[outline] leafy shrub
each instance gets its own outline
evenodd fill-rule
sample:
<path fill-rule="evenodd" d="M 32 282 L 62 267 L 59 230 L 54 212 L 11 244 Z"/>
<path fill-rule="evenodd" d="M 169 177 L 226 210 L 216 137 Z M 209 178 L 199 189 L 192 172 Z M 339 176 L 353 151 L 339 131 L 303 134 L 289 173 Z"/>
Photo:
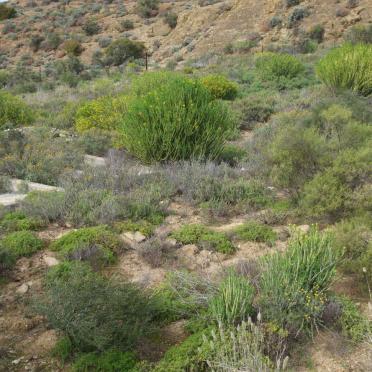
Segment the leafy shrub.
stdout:
<path fill-rule="evenodd" d="M 29 256 L 41 249 L 44 245 L 42 241 L 38 238 L 31 232 L 27 231 L 18 231 L 9 234 L 3 237 L 0 241 L 0 245 L 1 249 L 8 251 L 15 255 L 16 258 L 24 256 Z"/>
<path fill-rule="evenodd" d="M 5 271 L 11 269 L 14 265 L 16 262 L 17 257 L 16 257 L 15 253 L 4 248 L 0 245 L 0 277 L 2 276 Z"/>
<path fill-rule="evenodd" d="M 311 40 L 314 40 L 318 42 L 318 43 L 322 43 L 324 39 L 325 30 L 324 26 L 318 24 L 318 25 L 313 26 L 308 33 L 309 36 Z"/>
<path fill-rule="evenodd" d="M 17 13 L 15 9 L 13 7 L 9 7 L 4 4 L 0 4 L 0 21 L 7 20 L 5 19 L 10 19 L 16 17 Z"/>
<path fill-rule="evenodd" d="M 90 36 L 98 34 L 100 31 L 100 27 L 96 19 L 90 18 L 84 24 L 82 28 L 88 36 Z"/>
<path fill-rule="evenodd" d="M 63 43 L 63 47 L 65 51 L 68 55 L 77 56 L 78 56 L 83 52 L 83 48 L 80 42 L 76 40 L 70 39 L 72 40 L 67 40 Z"/>
<path fill-rule="evenodd" d="M 56 251 L 63 257 L 67 259 L 83 260 L 87 260 L 94 264 L 111 263 L 116 260 L 114 254 L 118 252 L 122 246 L 122 243 L 118 237 L 105 226 L 98 226 L 96 227 L 84 228 L 68 233 L 51 244 L 51 249 Z"/>
<path fill-rule="evenodd" d="M 183 244 L 197 244 L 207 248 L 211 248 L 219 252 L 227 254 L 233 253 L 235 250 L 234 246 L 224 233 L 216 232 L 210 230 L 202 225 L 192 224 L 194 225 L 185 225 L 178 230 L 172 233 L 172 237 L 178 241 Z"/>
<path fill-rule="evenodd" d="M 126 101 L 125 97 L 112 97 L 108 96 L 106 97 L 102 97 L 86 103 L 79 107 L 76 113 L 75 124 L 76 129 L 81 132 L 94 128 L 108 130 L 116 129 L 121 118 L 124 114 L 126 110 Z"/>
<path fill-rule="evenodd" d="M 301 7 L 296 7 L 298 8 L 294 8 L 291 14 L 289 15 L 288 20 L 288 28 L 292 28 L 295 26 L 302 20 L 306 17 L 310 15 L 309 9 Z"/>
<path fill-rule="evenodd" d="M 226 145 L 223 150 L 218 160 L 222 162 L 226 163 L 233 167 L 237 165 L 247 154 L 245 150 L 239 147 L 232 145 Z"/>
<path fill-rule="evenodd" d="M 85 266 L 76 265 L 73 270 L 59 277 L 55 277 L 46 288 L 46 293 L 34 303 L 36 310 L 47 318 L 51 326 L 64 332 L 71 340 L 75 348 L 82 351 L 104 351 L 110 348 L 126 348 L 130 347 L 149 330 L 149 323 L 155 314 L 146 294 L 142 292 L 132 284 L 123 282 L 118 283 L 104 278 L 92 272 L 87 270 Z"/>
<path fill-rule="evenodd" d="M 301 206 L 307 214 L 316 217 L 329 217 L 335 219 L 346 215 L 352 213 L 356 206 L 353 202 L 353 196 L 370 177 L 369 167 L 371 160 L 371 151 L 369 146 L 356 150 L 348 150 L 341 153 L 335 160 L 332 166 L 328 168 L 323 172 L 318 174 L 304 186 L 301 203 Z"/>
<path fill-rule="evenodd" d="M 259 283 L 260 295 L 259 302 L 264 321 L 272 322 L 281 328 L 287 329 L 292 334 L 296 336 L 301 332 L 310 330 L 321 322 L 320 318 L 326 298 L 326 292 L 335 275 L 335 268 L 338 263 L 341 254 L 332 247 L 332 236 L 328 233 L 320 233 L 313 226 L 308 234 L 302 234 L 298 232 L 291 238 L 287 251 L 283 254 L 279 252 L 263 258 L 263 271 Z"/>
<path fill-rule="evenodd" d="M 256 68 L 259 75 L 263 80 L 276 81 L 284 78 L 288 79 L 292 79 L 298 76 L 303 73 L 305 69 L 303 65 L 297 58 L 293 56 L 288 54 L 265 52 L 266 53 L 259 54 L 256 59 Z"/>
<path fill-rule="evenodd" d="M 341 302 L 342 312 L 340 317 L 338 323 L 341 328 L 343 334 L 347 337 L 356 342 L 363 341 L 365 338 L 372 330 L 370 323 L 360 312 L 355 304 L 351 300 L 344 296 L 337 299 Z"/>
<path fill-rule="evenodd" d="M 370 241 L 369 244 L 367 248 L 363 254 L 361 256 L 357 263 L 357 268 L 358 268 L 357 272 L 359 280 L 359 281 L 362 285 L 363 289 L 364 287 L 370 294 L 370 290 L 372 282 L 372 244 Z"/>
<path fill-rule="evenodd" d="M 203 344 L 203 332 L 199 332 L 190 336 L 178 345 L 172 346 L 164 355 L 162 359 L 155 367 L 153 371 L 156 372 L 181 371 L 188 371 L 192 372 L 194 371 L 203 372 L 208 370 L 202 354 L 199 350 Z"/>
<path fill-rule="evenodd" d="M 251 241 L 260 242 L 266 243 L 271 246 L 274 244 L 277 238 L 277 234 L 272 229 L 270 226 L 265 225 L 251 221 L 253 222 L 248 222 L 243 225 L 238 227 L 235 231 L 235 233 L 239 239 Z"/>
<path fill-rule="evenodd" d="M 247 281 L 248 280 L 232 271 L 224 279 L 220 285 L 217 295 L 211 300 L 209 309 L 214 320 L 218 323 L 229 325 L 234 325 L 248 319 L 248 317 L 253 315 L 253 309 L 254 287 Z"/>
<path fill-rule="evenodd" d="M 129 20 L 125 19 L 127 20 L 123 20 L 120 24 L 121 30 L 124 31 L 128 31 L 133 29 L 134 28 L 134 24 L 133 21 Z"/>
<path fill-rule="evenodd" d="M 286 0 L 286 4 L 287 8 L 289 8 L 293 6 L 295 6 L 300 4 L 300 0 Z"/>
<path fill-rule="evenodd" d="M 72 368 L 72 372 L 86 372 L 94 370 L 96 372 L 119 372 L 123 371 L 130 372 L 135 372 L 139 370 L 135 369 L 136 364 L 136 360 L 133 353 L 127 352 L 123 352 L 112 350 L 99 354 L 93 353 L 83 354 L 73 363 Z"/>
<path fill-rule="evenodd" d="M 36 230 L 42 226 L 42 221 L 33 218 L 27 217 L 24 213 L 20 212 L 8 212 L 0 221 L 0 230 L 8 232 L 20 231 L 31 230 Z"/>
<path fill-rule="evenodd" d="M 173 29 L 174 28 L 177 26 L 178 16 L 176 13 L 169 11 L 164 16 L 164 22 L 169 25 L 169 27 Z"/>
<path fill-rule="evenodd" d="M 128 105 L 128 110 L 120 126 L 123 137 L 123 143 L 127 150 L 144 162 L 179 160 L 194 158 L 217 158 L 222 151 L 227 134 L 232 127 L 232 122 L 225 107 L 220 102 L 213 100 L 209 93 L 200 83 L 176 74 L 166 73 L 152 73 L 141 76 L 138 88 L 142 94 L 135 95 Z"/>
<path fill-rule="evenodd" d="M 105 52 L 106 58 L 105 64 L 110 65 L 118 66 L 128 61 L 128 60 L 137 59 L 143 57 L 145 51 L 145 47 L 143 43 L 135 41 L 130 40 L 126 38 L 120 39 L 113 42 L 108 46 Z"/>
<path fill-rule="evenodd" d="M 134 232 L 138 231 L 140 232 L 147 237 L 153 235 L 156 224 L 150 222 L 146 220 L 133 221 L 131 220 L 127 220 L 125 221 L 121 221 L 114 224 L 114 229 L 120 233 L 122 233 L 128 231 Z"/>
<path fill-rule="evenodd" d="M 357 44 L 362 43 L 371 44 L 372 42 L 372 25 L 354 25 L 354 26 L 350 28 L 345 36 L 346 41 L 347 41 L 353 44 Z"/>
<path fill-rule="evenodd" d="M 238 88 L 237 84 L 229 80 L 225 77 L 221 75 L 210 75 L 202 78 L 201 81 L 202 85 L 208 90 L 215 99 L 231 100 L 235 99 L 238 93 Z"/>
<path fill-rule="evenodd" d="M 159 0 L 137 0 L 137 10 L 139 14 L 140 15 L 145 18 L 149 18 L 157 15 L 159 6 Z"/>
<path fill-rule="evenodd" d="M 372 45 L 364 44 L 359 44 L 355 45 L 349 44 L 345 44 L 342 46 L 334 49 L 319 61 L 316 68 L 317 74 L 321 81 L 329 88 L 334 91 L 348 89 L 365 96 L 367 96 L 372 93 L 372 68 L 370 62 L 372 55 Z"/>
<path fill-rule="evenodd" d="M 71 341 L 68 337 L 63 337 L 59 339 L 55 345 L 52 350 L 52 356 L 57 358 L 63 363 L 65 363 L 71 356 L 73 352 L 73 345 Z"/>
<path fill-rule="evenodd" d="M 22 125 L 27 125 L 31 124 L 34 120 L 34 115 L 31 109 L 20 99 L 6 92 L 0 91 L 0 128 L 2 128 L 8 124 L 17 126 Z"/>

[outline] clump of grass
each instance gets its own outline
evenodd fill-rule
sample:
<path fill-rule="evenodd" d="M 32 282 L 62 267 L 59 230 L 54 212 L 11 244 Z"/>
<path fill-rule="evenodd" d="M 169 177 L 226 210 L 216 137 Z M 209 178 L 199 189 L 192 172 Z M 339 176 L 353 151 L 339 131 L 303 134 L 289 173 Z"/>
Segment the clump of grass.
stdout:
<path fill-rule="evenodd" d="M 210 248 L 218 252 L 228 254 L 235 252 L 235 247 L 225 234 L 220 232 L 215 232 L 202 225 L 196 224 L 192 224 L 190 225 L 185 225 L 178 230 L 173 232 L 171 236 L 181 243 L 184 244 L 195 244 L 199 245 L 203 247 Z"/>
<path fill-rule="evenodd" d="M 350 44 L 345 44 L 342 46 L 334 49 L 323 58 L 319 62 L 316 69 L 318 76 L 323 83 L 333 91 L 348 89 L 364 96 L 367 96 L 372 93 L 372 68 L 371 64 L 372 54 L 372 45 L 368 44 L 358 44 L 354 45 Z"/>
<path fill-rule="evenodd" d="M 15 211 L 17 212 L 10 212 L 5 215 L 0 221 L 0 229 L 6 232 L 22 231 L 31 230 L 36 230 L 43 226 L 42 221 L 36 218 L 27 217 L 23 212 Z"/>
<path fill-rule="evenodd" d="M 235 231 L 236 236 L 240 239 L 249 241 L 260 242 L 265 243 L 271 246 L 274 245 L 277 238 L 276 232 L 269 226 L 252 221 L 246 223 L 243 225 L 238 227 Z"/>
<path fill-rule="evenodd" d="M 41 249 L 42 249 L 44 245 L 43 241 L 38 238 L 35 234 L 29 231 L 17 231 L 7 235 L 0 240 L 0 249 L 8 252 L 13 255 L 17 258 L 24 256 L 29 256 Z"/>

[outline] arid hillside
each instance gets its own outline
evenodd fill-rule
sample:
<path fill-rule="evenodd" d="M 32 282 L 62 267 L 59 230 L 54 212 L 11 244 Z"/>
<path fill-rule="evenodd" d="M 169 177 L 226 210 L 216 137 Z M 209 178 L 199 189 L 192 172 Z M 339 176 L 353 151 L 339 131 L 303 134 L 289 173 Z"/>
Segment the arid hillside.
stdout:
<path fill-rule="evenodd" d="M 71 39 L 80 40 L 83 50 L 81 56 L 83 63 L 90 64 L 95 53 L 103 49 L 113 40 L 124 37 L 134 40 L 143 41 L 152 55 L 151 62 L 162 64 L 174 60 L 182 65 L 183 61 L 210 54 L 225 52 L 232 48 L 244 51 L 254 48 L 262 49 L 277 49 L 287 45 L 300 45 L 314 26 L 321 25 L 325 28 L 324 42 L 335 44 L 349 27 L 357 23 L 368 23 L 372 17 L 372 2 L 368 0 L 352 1 L 348 0 L 336 1 L 311 0 L 299 1 L 273 0 L 231 0 L 221 1 L 215 0 L 161 1 L 158 9 L 144 15 L 139 12 L 137 1 L 76 1 L 17 0 L 6 3 L 17 10 L 17 17 L 1 22 L 0 66 L 7 67 L 22 59 L 27 59 L 29 64 L 36 66 L 43 66 L 65 56 L 64 41 Z M 97 28 L 89 30 L 86 24 L 94 21 Z"/>

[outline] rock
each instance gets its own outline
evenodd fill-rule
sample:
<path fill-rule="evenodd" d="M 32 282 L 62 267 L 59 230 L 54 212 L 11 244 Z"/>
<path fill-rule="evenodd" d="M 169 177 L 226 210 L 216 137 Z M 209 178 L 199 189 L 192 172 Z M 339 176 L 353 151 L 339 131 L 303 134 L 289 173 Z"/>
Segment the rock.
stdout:
<path fill-rule="evenodd" d="M 17 288 L 16 292 L 19 294 L 23 294 L 27 293 L 27 292 L 29 289 L 29 285 L 25 283 L 23 284 L 19 287 Z"/>
<path fill-rule="evenodd" d="M 188 244 L 190 245 L 185 245 L 179 249 L 179 253 L 183 255 L 184 256 L 190 257 L 194 257 L 198 252 L 198 248 L 197 246 L 193 244 Z"/>
<path fill-rule="evenodd" d="M 146 236 L 144 236 L 141 232 L 137 231 L 135 232 L 127 232 L 123 233 L 123 235 L 124 237 L 137 243 L 144 242 L 142 241 L 146 240 Z"/>
<path fill-rule="evenodd" d="M 20 358 L 13 360 L 12 363 L 14 365 L 18 365 L 24 358 L 25 357 L 20 357 Z"/>
<path fill-rule="evenodd" d="M 165 238 L 165 243 L 170 247 L 176 247 L 178 244 L 177 240 L 173 238 L 167 238 L 166 240 Z"/>
<path fill-rule="evenodd" d="M 308 233 L 310 229 L 310 226 L 308 225 L 300 225 L 296 227 L 300 230 L 300 231 L 304 233 Z"/>
<path fill-rule="evenodd" d="M 59 264 L 59 259 L 58 261 L 55 257 L 47 256 L 43 256 L 43 259 L 46 265 L 49 267 L 55 266 Z"/>

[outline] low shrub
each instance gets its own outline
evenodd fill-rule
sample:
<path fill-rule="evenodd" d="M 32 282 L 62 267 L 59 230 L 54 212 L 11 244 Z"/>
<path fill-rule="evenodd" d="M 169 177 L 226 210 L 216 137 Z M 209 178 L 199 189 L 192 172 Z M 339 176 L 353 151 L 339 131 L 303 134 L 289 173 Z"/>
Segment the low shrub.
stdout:
<path fill-rule="evenodd" d="M 164 23 L 166 23 L 169 27 L 173 29 L 177 26 L 178 16 L 177 14 L 171 11 L 168 11 L 164 16 Z"/>
<path fill-rule="evenodd" d="M 73 350 L 73 345 L 71 341 L 68 337 L 61 337 L 56 343 L 51 352 L 52 356 L 58 358 L 62 363 L 63 364 L 72 356 Z"/>
<path fill-rule="evenodd" d="M 89 18 L 84 24 L 82 28 L 86 34 L 86 35 L 91 36 L 95 35 L 99 33 L 101 29 L 99 24 L 98 24 L 97 20 L 93 19 L 94 18 Z"/>
<path fill-rule="evenodd" d="M 119 252 L 123 245 L 119 237 L 117 236 L 105 226 L 98 226 L 96 227 L 83 228 L 71 232 L 63 236 L 51 244 L 50 248 L 58 252 L 64 258 L 72 260 L 88 261 L 93 265 L 109 264 L 115 262 L 115 254 Z"/>
<path fill-rule="evenodd" d="M 321 322 L 321 316 L 324 306 L 328 289 L 333 280 L 340 257 L 340 252 L 334 249 L 331 235 L 327 233 L 321 233 L 313 226 L 308 234 L 296 232 L 289 242 L 287 252 L 283 253 L 276 253 L 263 258 L 263 271 L 259 283 L 259 289 L 260 293 L 259 302 L 264 322 L 272 322 L 281 328 L 288 330 L 295 338 L 299 333 L 314 330 Z"/>
<path fill-rule="evenodd" d="M 73 363 L 72 368 L 72 372 L 85 372 L 89 371 L 102 372 L 119 372 L 123 371 L 130 372 L 140 372 L 135 367 L 137 362 L 135 357 L 133 353 L 129 352 L 125 352 L 110 350 L 111 351 L 106 351 L 100 354 L 93 353 L 83 354 Z"/>
<path fill-rule="evenodd" d="M 372 245 L 371 241 L 370 241 L 366 250 L 365 251 L 361 256 L 357 263 L 357 270 L 356 270 L 358 277 L 359 281 L 361 284 L 362 288 L 366 290 L 366 292 L 370 294 L 372 283 Z"/>
<path fill-rule="evenodd" d="M 10 250 L 3 248 L 0 244 L 0 278 L 6 271 L 10 269 L 15 265 L 17 258 L 13 251 L 8 251 Z"/>
<path fill-rule="evenodd" d="M 308 34 L 311 40 L 314 40 L 319 43 L 319 44 L 323 42 L 324 38 L 325 30 L 324 26 L 318 24 L 318 25 L 313 26 L 309 31 Z"/>
<path fill-rule="evenodd" d="M 155 314 L 147 295 L 132 284 L 121 281 L 108 280 L 88 270 L 86 266 L 76 265 L 72 271 L 62 271 L 64 275 L 54 276 L 54 280 L 49 282 L 45 294 L 35 300 L 34 307 L 38 312 L 46 317 L 52 327 L 61 331 L 68 336 L 77 350 L 86 351 L 104 351 L 114 347 L 122 350 L 126 350 L 134 345 L 137 340 L 149 331 L 149 325 Z"/>
<path fill-rule="evenodd" d="M 347 41 L 353 44 L 357 44 L 362 43 L 371 44 L 372 42 L 372 25 L 354 25 L 353 27 L 349 28 L 345 36 L 346 41 Z"/>
<path fill-rule="evenodd" d="M 184 244 L 195 244 L 199 245 L 204 248 L 210 248 L 218 252 L 228 254 L 235 252 L 235 247 L 225 234 L 219 232 L 215 232 L 202 225 L 193 224 L 191 225 L 185 225 L 178 230 L 172 233 L 171 236 L 181 243 Z"/>
<path fill-rule="evenodd" d="M 108 96 L 106 97 L 102 97 L 92 101 L 85 103 L 78 108 L 75 118 L 75 127 L 80 133 L 89 129 L 95 129 L 116 130 L 121 118 L 125 113 L 126 109 L 126 101 L 125 97 L 112 97 Z"/>
<path fill-rule="evenodd" d="M 209 75 L 201 78 L 201 82 L 204 87 L 208 90 L 215 99 L 233 100 L 237 97 L 238 91 L 238 86 L 236 83 L 229 80 L 223 75 Z"/>
<path fill-rule="evenodd" d="M 265 243 L 271 246 L 274 245 L 277 238 L 277 235 L 270 226 L 265 225 L 252 221 L 244 224 L 238 227 L 235 231 L 236 236 L 240 239 L 249 241 L 260 242 Z"/>
<path fill-rule="evenodd" d="M 147 237 L 150 237 L 154 232 L 156 224 L 150 222 L 146 220 L 133 221 L 131 220 L 127 220 L 125 221 L 120 221 L 115 223 L 114 226 L 114 230 L 120 233 L 122 233 L 128 231 L 134 232 L 138 231 L 140 232 Z M 160 219 L 159 222 L 161 222 Z"/>
<path fill-rule="evenodd" d="M 140 77 L 136 87 L 137 92 L 128 105 L 128 110 L 120 125 L 124 145 L 127 150 L 141 160 L 147 163 L 156 161 L 183 160 L 195 158 L 213 159 L 219 156 L 223 149 L 226 138 L 233 125 L 226 108 L 222 103 L 214 100 L 206 89 L 198 82 L 177 74 L 167 73 L 151 73 Z"/>
<path fill-rule="evenodd" d="M 155 372 L 182 371 L 191 371 L 206 372 L 208 369 L 204 357 L 199 349 L 203 347 L 203 331 L 190 336 L 178 345 L 172 346 L 164 355 L 161 361 L 157 364 L 153 370 Z"/>
<path fill-rule="evenodd" d="M 120 39 L 113 42 L 106 48 L 105 53 L 106 59 L 104 64 L 118 66 L 130 60 L 142 58 L 144 56 L 145 48 L 144 44 L 140 42 L 129 40 L 131 39 L 123 38 L 125 39 Z"/>
<path fill-rule="evenodd" d="M 0 246 L 2 250 L 8 251 L 12 254 L 17 258 L 25 256 L 29 256 L 43 248 L 43 241 L 36 237 L 32 232 L 26 231 L 17 231 L 4 236 L 0 241 Z"/>
<path fill-rule="evenodd" d="M 151 238 L 142 243 L 138 248 L 138 252 L 143 261 L 155 268 L 164 266 L 168 265 L 172 262 L 176 261 L 176 257 L 175 252 L 177 248 L 167 240 L 163 240 L 158 238 Z"/>
<path fill-rule="evenodd" d="M 67 40 L 62 44 L 63 48 L 68 55 L 74 56 L 78 56 L 83 52 L 83 48 L 80 42 L 76 40 L 70 39 L 72 40 Z"/>
<path fill-rule="evenodd" d="M 0 21 L 15 18 L 17 14 L 16 9 L 12 7 L 10 7 L 4 4 L 0 4 Z"/>
<path fill-rule="evenodd" d="M 211 301 L 209 307 L 212 317 L 218 324 L 233 325 L 237 324 L 253 315 L 254 310 L 253 307 L 253 302 L 255 291 L 252 285 L 248 281 L 248 280 L 232 271 L 227 276 L 221 283 L 216 296 Z"/>
<path fill-rule="evenodd" d="M 24 213 L 20 212 L 8 212 L 0 221 L 0 231 L 11 232 L 17 231 L 36 230 L 43 226 L 42 221 L 38 219 L 27 217 Z"/>
<path fill-rule="evenodd" d="M 35 118 L 34 114 L 30 108 L 20 99 L 6 92 L 0 91 L 0 128 L 5 128 L 6 125 L 20 126 L 21 125 L 28 125 L 32 124 Z"/>
<path fill-rule="evenodd" d="M 245 150 L 239 147 L 232 145 L 226 145 L 223 150 L 218 159 L 221 162 L 223 162 L 233 167 L 235 166 L 246 157 L 247 154 Z"/>
<path fill-rule="evenodd" d="M 338 324 L 341 328 L 342 333 L 353 341 L 358 342 L 365 340 L 366 336 L 371 334 L 372 328 L 370 322 L 360 312 L 357 306 L 349 299 L 344 296 L 337 299 L 341 302 L 342 311 L 341 315 L 338 320 Z"/>
<path fill-rule="evenodd" d="M 319 61 L 316 68 L 317 74 L 321 81 L 329 88 L 333 91 L 336 91 L 348 89 L 364 96 L 369 96 L 372 92 L 372 68 L 370 62 L 372 55 L 372 45 L 364 44 L 359 44 L 355 45 L 349 44 L 345 44 L 342 46 L 334 49 Z"/>
<path fill-rule="evenodd" d="M 272 81 L 278 80 L 282 78 L 291 79 L 297 77 L 303 73 L 305 69 L 303 64 L 295 57 L 291 55 L 282 53 L 278 53 L 264 52 L 266 53 L 259 54 L 256 58 L 256 68 L 259 75 L 262 78 L 260 79 Z"/>
<path fill-rule="evenodd" d="M 137 11 L 139 15 L 145 18 L 149 18 L 157 15 L 159 6 L 159 0 L 137 0 Z"/>

